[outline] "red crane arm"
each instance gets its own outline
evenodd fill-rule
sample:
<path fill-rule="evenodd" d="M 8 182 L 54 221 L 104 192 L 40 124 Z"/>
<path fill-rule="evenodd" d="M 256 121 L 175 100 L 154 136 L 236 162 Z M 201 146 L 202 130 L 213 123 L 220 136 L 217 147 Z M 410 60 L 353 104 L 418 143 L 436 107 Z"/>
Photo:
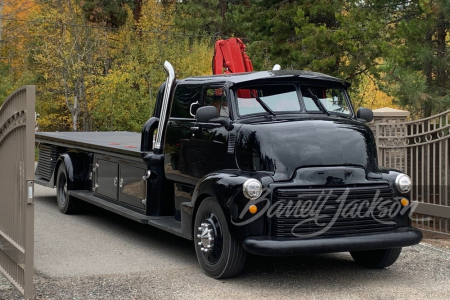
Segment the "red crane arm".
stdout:
<path fill-rule="evenodd" d="M 220 40 L 216 42 L 215 47 L 215 51 L 213 59 L 213 74 L 233 73 L 248 72 L 253 71 L 252 63 L 248 55 L 245 53 L 246 47 L 242 41 L 238 38 L 231 38 L 227 40 Z"/>

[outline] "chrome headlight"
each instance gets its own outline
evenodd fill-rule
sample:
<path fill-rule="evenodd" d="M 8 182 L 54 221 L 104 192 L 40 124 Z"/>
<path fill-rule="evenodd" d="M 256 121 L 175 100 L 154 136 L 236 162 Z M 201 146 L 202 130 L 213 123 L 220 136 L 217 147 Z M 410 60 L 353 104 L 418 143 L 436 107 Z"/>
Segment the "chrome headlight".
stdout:
<path fill-rule="evenodd" d="M 396 178 L 395 183 L 397 190 L 401 193 L 406 193 L 410 191 L 412 186 L 412 182 L 410 177 L 407 175 L 403 174 L 399 174 Z"/>
<path fill-rule="evenodd" d="M 243 192 L 245 197 L 251 200 L 254 200 L 261 196 L 262 192 L 262 185 L 258 180 L 254 179 L 248 179 L 243 185 Z"/>

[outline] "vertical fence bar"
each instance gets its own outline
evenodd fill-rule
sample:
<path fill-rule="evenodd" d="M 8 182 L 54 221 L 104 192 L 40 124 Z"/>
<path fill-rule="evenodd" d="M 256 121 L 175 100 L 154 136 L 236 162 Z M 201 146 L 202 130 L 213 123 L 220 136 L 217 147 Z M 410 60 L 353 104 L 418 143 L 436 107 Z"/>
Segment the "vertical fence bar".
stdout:
<path fill-rule="evenodd" d="M 26 86 L 15 91 L 3 104 L 0 108 L 0 192 L 0 245 L 0 272 L 27 298 L 33 298 L 33 284 L 34 226 L 33 184 L 34 176 L 34 138 L 35 116 L 35 86 Z"/>
<path fill-rule="evenodd" d="M 27 86 L 26 99 L 27 104 L 26 137 L 25 169 L 26 185 L 27 190 L 24 198 L 26 198 L 25 217 L 25 263 L 24 296 L 28 298 L 33 298 L 34 257 L 34 175 L 35 163 L 34 165 L 35 157 L 35 86 Z"/>

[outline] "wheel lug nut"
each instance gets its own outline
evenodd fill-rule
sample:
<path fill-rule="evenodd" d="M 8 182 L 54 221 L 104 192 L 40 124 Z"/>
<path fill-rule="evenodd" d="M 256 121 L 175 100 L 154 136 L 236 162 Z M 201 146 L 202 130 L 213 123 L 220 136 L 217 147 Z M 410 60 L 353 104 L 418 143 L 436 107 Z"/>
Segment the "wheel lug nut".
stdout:
<path fill-rule="evenodd" d="M 203 227 L 198 227 L 198 230 L 201 231 L 203 230 Z"/>
<path fill-rule="evenodd" d="M 197 238 L 201 238 L 201 235 L 199 234 L 198 233 Z"/>

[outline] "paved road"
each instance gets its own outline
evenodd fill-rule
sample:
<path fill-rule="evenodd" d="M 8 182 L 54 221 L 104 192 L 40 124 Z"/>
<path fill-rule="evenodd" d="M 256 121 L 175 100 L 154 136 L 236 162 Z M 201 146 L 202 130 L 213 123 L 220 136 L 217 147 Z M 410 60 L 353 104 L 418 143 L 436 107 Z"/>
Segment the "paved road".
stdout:
<path fill-rule="evenodd" d="M 444 252 L 422 245 L 406 248 L 395 265 L 383 270 L 366 270 L 355 264 L 347 253 L 291 258 L 269 258 L 250 256 L 241 277 L 227 280 L 214 280 L 204 275 L 198 265 L 192 243 L 149 226 L 141 225 L 92 206 L 84 215 L 68 216 L 59 213 L 54 190 L 36 186 L 35 194 L 36 202 L 35 263 L 36 273 L 35 286 L 37 299 L 244 299 L 250 298 L 289 299 L 450 299 L 450 251 Z M 0 274 L 0 299 L 21 299 L 18 295 Z"/>

